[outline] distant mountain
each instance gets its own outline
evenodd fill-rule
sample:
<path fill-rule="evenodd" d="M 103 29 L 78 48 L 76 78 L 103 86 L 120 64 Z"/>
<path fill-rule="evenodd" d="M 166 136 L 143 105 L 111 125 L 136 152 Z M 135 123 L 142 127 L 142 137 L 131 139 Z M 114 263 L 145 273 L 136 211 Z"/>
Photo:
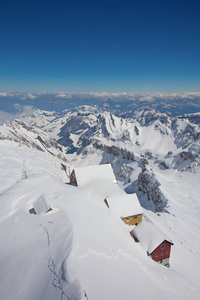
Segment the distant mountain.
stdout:
<path fill-rule="evenodd" d="M 7 112 L 21 112 L 26 106 L 26 111 L 31 109 L 29 107 L 45 110 L 51 110 L 62 111 L 66 109 L 70 109 L 84 105 L 97 105 L 102 108 L 105 108 L 114 114 L 120 116 L 131 115 L 133 111 L 137 111 L 139 109 L 153 108 L 163 112 L 169 112 L 174 116 L 181 115 L 179 114 L 194 113 L 200 111 L 200 93 L 130 93 L 119 93 L 106 93 L 108 92 L 96 93 L 89 92 L 83 93 L 69 93 L 65 92 L 55 93 L 24 93 L 0 92 L 0 110 Z"/>
<path fill-rule="evenodd" d="M 0 140 L 8 140 L 13 141 L 19 144 L 19 146 L 24 145 L 28 146 L 30 148 L 34 148 L 43 152 L 45 152 L 49 153 L 54 156 L 56 156 L 66 162 L 67 160 L 63 152 L 63 147 L 57 143 L 58 142 L 46 133 L 38 128 L 35 128 L 19 120 L 16 120 L 12 122 L 7 122 L 2 126 L 0 126 Z"/>

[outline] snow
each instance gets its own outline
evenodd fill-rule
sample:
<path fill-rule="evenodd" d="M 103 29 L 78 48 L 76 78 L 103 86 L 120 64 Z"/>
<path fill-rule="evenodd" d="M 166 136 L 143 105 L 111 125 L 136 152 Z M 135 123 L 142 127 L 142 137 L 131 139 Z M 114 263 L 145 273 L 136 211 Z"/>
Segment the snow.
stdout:
<path fill-rule="evenodd" d="M 166 240 L 172 243 L 173 242 L 150 221 L 150 220 L 143 218 L 142 222 L 139 223 L 132 231 L 134 235 L 141 244 L 145 251 L 146 250 L 150 254 L 165 240 Z"/>
<path fill-rule="evenodd" d="M 0 221 L 1 230 L 0 243 L 0 262 L 1 268 L 0 293 L 1 299 L 57 299 L 61 298 L 61 290 L 53 285 L 54 275 L 48 266 L 50 257 L 54 260 L 56 271 L 60 278 L 64 292 L 72 299 L 85 299 L 83 290 L 87 292 L 88 299 L 104 300 L 117 299 L 127 299 L 132 295 L 146 299 L 153 299 L 157 297 L 164 299 L 186 299 L 197 300 L 199 296 L 199 283 L 190 272 L 192 266 L 194 274 L 198 274 L 199 258 L 181 245 L 177 239 L 171 253 L 171 269 L 164 268 L 149 259 L 141 248 L 140 243 L 135 243 L 128 232 L 127 227 L 119 218 L 115 212 L 108 210 L 105 204 L 101 201 L 102 205 L 97 205 L 97 201 L 87 201 L 94 199 L 95 195 L 87 186 L 76 187 L 66 184 L 67 180 L 57 158 L 50 155 L 24 146 L 20 147 L 11 141 L 1 141 L 0 153 L 7 165 L 5 174 L 1 174 L 3 182 L 7 182 L 0 197 L 1 202 Z M 53 210 L 47 214 L 32 215 L 28 212 L 35 200 L 43 193 Z M 26 159 L 26 168 L 28 179 L 20 180 L 22 163 Z M 176 236 L 176 218 L 171 217 L 173 222 L 173 237 Z M 158 217 L 152 214 L 151 218 L 162 224 Z M 49 249 L 47 235 L 45 228 L 48 232 L 50 243 Z M 101 196 L 96 193 L 97 198 Z M 168 232 L 172 233 L 168 227 Z"/>
<path fill-rule="evenodd" d="M 116 181 L 112 168 L 110 164 L 104 164 L 106 165 L 87 166 L 89 167 L 75 168 L 74 170 L 75 172 L 78 185 L 79 186 L 83 186 L 94 181 L 97 182 L 100 180 L 106 181 L 104 182 L 107 183 L 116 183 Z"/>
<path fill-rule="evenodd" d="M 176 151 L 176 147 L 174 143 L 174 139 L 171 135 L 167 135 L 163 136 L 159 130 L 154 131 L 156 130 L 155 129 L 153 125 L 146 127 L 140 127 L 140 136 L 138 137 L 138 141 L 141 149 L 150 149 L 156 153 L 158 152 L 163 154 L 167 154 L 169 146 L 170 144 L 170 150 L 174 152 Z"/>
<path fill-rule="evenodd" d="M 49 191 L 53 192 L 56 187 L 56 182 L 61 183 L 62 174 L 58 175 L 56 180 L 54 179 L 55 165 L 59 166 L 60 162 L 55 158 L 48 154 L 22 146 L 20 148 L 17 144 L 10 141 L 1 141 L 1 160 L 1 171 L 3 162 L 5 173 L 1 172 L 1 192 L 0 199 L 1 203 L 0 224 L 1 228 L 0 243 L 0 254 L 1 278 L 0 299 L 54 299 L 59 298 L 60 292 L 59 288 L 53 288 L 53 274 L 48 268 L 48 263 L 51 256 L 56 263 L 57 271 L 61 277 L 63 272 L 67 279 L 67 272 L 61 269 L 63 262 L 69 256 L 73 235 L 73 231 L 72 226 L 68 218 L 62 211 L 55 208 L 54 212 L 50 212 L 46 214 L 33 215 L 28 212 L 33 206 L 34 201 L 44 192 L 49 201 Z M 64 288 L 69 290 L 73 288 L 73 293 L 78 300 L 78 295 L 82 293 L 78 284 L 74 280 L 64 281 Z M 26 168 L 29 179 L 22 179 L 22 165 L 23 159 L 26 159 Z M 51 250 L 48 246 L 47 234 L 40 225 L 44 226 L 47 228 L 50 239 Z M 72 297 L 69 291 L 70 298 Z"/>
<path fill-rule="evenodd" d="M 6 124 L 2 124 L 4 125 L 0 126 L 1 130 L 0 131 L 2 135 L 6 137 L 6 135 L 7 137 L 9 133 L 8 126 L 7 128 Z"/>
<path fill-rule="evenodd" d="M 122 192 L 106 198 L 108 202 L 110 208 L 118 213 L 120 217 L 127 217 L 143 213 L 143 211 L 136 194 L 126 194 Z"/>
<path fill-rule="evenodd" d="M 0 299 L 30 300 L 41 299 L 49 300 L 62 299 L 67 299 L 84 300 L 86 291 L 88 299 L 103 300 L 114 300 L 128 299 L 133 296 L 144 299 L 198 300 L 200 295 L 199 278 L 200 254 L 199 250 L 200 240 L 200 204 L 199 200 L 200 188 L 200 171 L 198 167 L 192 172 L 181 172 L 175 169 L 163 170 L 153 161 L 149 160 L 149 165 L 154 171 L 168 199 L 168 212 L 155 213 L 145 195 L 138 194 L 145 216 L 163 233 L 164 237 L 173 241 L 174 245 L 171 250 L 170 262 L 171 268 L 166 268 L 156 263 L 147 256 L 140 243 L 136 243 L 129 233 L 129 228 L 119 217 L 118 209 L 108 209 L 103 200 L 107 197 L 112 196 L 113 201 L 126 195 L 115 182 L 115 176 L 109 171 L 111 168 L 106 165 L 106 173 L 100 171 L 103 165 L 94 168 L 95 172 L 81 174 L 82 185 L 76 187 L 69 184 L 69 180 L 61 166 L 62 161 L 46 152 L 39 151 L 9 140 L 0 140 L 0 202 L 1 206 L 0 215 L 0 265 L 1 269 L 0 282 Z M 103 164 L 112 158 L 112 166 L 120 167 L 125 161 L 121 158 L 95 149 L 91 154 L 76 156 L 72 162 L 75 167 L 81 166 L 85 167 L 95 164 Z M 29 210 L 33 207 L 34 202 L 44 193 L 46 202 L 53 210 L 46 214 L 30 214 Z M 138 170 L 135 162 L 128 162 L 133 168 L 131 175 L 131 180 L 137 180 Z M 169 151 L 170 145 L 163 143 L 161 154 Z M 152 137 L 153 148 L 158 152 L 154 147 L 159 147 L 160 135 L 158 135 L 155 145 Z M 27 174 L 27 179 L 23 179 L 23 170 L 24 166 Z M 157 240 L 156 234 L 151 232 L 152 241 Z M 141 224 L 146 224 L 143 217 Z M 146 235 L 150 227 L 145 230 Z M 150 137 L 147 144 L 150 146 Z M 127 196 L 130 200 L 133 195 Z M 52 273 L 56 271 L 57 277 Z"/>
<path fill-rule="evenodd" d="M 50 208 L 50 207 L 46 202 L 45 197 L 46 196 L 42 195 L 34 202 L 33 207 L 37 215 L 38 214 L 42 214 L 47 212 Z"/>

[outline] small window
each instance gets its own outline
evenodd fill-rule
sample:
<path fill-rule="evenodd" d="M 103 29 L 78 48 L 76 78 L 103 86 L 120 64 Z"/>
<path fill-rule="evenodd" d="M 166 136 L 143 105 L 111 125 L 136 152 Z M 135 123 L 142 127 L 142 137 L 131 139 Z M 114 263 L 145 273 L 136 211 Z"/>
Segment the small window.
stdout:
<path fill-rule="evenodd" d="M 166 254 L 170 253 L 168 252 L 170 251 L 166 251 Z"/>
<path fill-rule="evenodd" d="M 162 252 L 161 255 L 162 256 L 165 254 Z"/>
<path fill-rule="evenodd" d="M 127 218 L 127 222 L 129 222 L 129 218 Z"/>
<path fill-rule="evenodd" d="M 161 247 L 161 249 L 164 249 L 165 248 L 165 244 L 162 244 Z"/>
<path fill-rule="evenodd" d="M 155 258 L 159 257 L 159 254 L 157 254 L 156 253 Z"/>

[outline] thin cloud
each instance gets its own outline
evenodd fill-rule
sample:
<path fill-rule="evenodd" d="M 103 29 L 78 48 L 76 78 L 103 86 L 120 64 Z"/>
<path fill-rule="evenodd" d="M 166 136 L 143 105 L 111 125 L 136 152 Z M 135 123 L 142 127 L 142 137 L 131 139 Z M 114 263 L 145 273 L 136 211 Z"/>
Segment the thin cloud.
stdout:
<path fill-rule="evenodd" d="M 24 94 L 21 98 L 21 100 L 34 100 L 37 96 L 34 95 L 30 93 L 26 94 Z"/>
<path fill-rule="evenodd" d="M 16 95 L 14 93 L 6 92 L 0 92 L 0 97 L 13 97 Z"/>
<path fill-rule="evenodd" d="M 25 115 L 32 115 L 34 111 L 34 108 L 32 106 L 26 105 L 27 106 L 23 106 L 23 109 L 22 114 Z"/>
<path fill-rule="evenodd" d="M 72 95 L 67 93 L 68 94 L 64 93 L 60 92 L 62 93 L 57 94 L 56 97 L 59 98 L 71 99 L 72 97 Z"/>
<path fill-rule="evenodd" d="M 13 120 L 17 118 L 17 114 L 14 114 L 10 113 L 0 110 L 0 125 L 1 125 L 8 121 L 12 122 Z"/>
<path fill-rule="evenodd" d="M 15 111 L 18 113 L 27 113 L 32 114 L 32 113 L 34 110 L 32 106 L 30 105 L 22 105 L 18 103 L 15 103 L 14 106 Z"/>
<path fill-rule="evenodd" d="M 16 119 L 20 119 L 23 114 L 24 117 L 24 115 L 28 116 L 34 113 L 34 109 L 33 107 L 28 105 L 26 106 L 19 105 L 17 102 L 14 106 L 15 111 L 16 111 L 15 113 L 11 113 L 0 110 L 0 125 L 8 121 L 11 122 L 15 120 Z"/>
<path fill-rule="evenodd" d="M 19 113 L 20 111 L 20 114 L 23 110 L 23 106 L 17 103 L 16 102 L 13 106 L 15 110 L 15 111 Z"/>
<path fill-rule="evenodd" d="M 139 98 L 139 101 L 154 101 L 154 98 L 150 96 L 146 96 Z"/>

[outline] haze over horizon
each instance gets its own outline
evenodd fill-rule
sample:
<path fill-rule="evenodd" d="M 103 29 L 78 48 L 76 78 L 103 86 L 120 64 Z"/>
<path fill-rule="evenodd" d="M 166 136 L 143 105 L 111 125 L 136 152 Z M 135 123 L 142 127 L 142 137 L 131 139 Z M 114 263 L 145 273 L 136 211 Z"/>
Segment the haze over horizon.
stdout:
<path fill-rule="evenodd" d="M 199 92 L 200 88 L 200 42 L 199 38 L 200 34 L 200 2 L 196 0 L 186 1 L 174 0 L 164 1 L 159 0 L 148 1 L 144 0 L 136 1 L 124 0 L 81 1 L 77 0 L 71 1 L 56 0 L 16 1 L 10 0 L 1 3 L 0 35 L 1 41 L 0 55 L 1 59 L 0 80 L 0 91 L 33 92 L 45 91 L 50 92 L 123 92 Z"/>

